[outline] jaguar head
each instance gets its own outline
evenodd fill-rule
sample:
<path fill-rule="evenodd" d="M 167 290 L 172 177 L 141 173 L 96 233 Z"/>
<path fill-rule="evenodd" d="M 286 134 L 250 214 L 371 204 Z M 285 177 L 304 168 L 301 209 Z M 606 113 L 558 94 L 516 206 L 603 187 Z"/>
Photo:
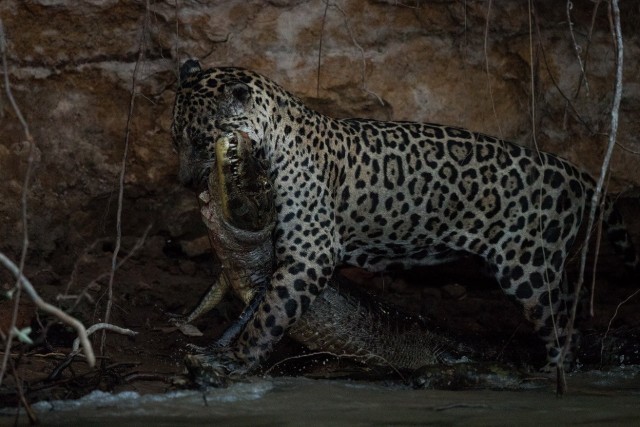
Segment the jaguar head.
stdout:
<path fill-rule="evenodd" d="M 268 80 L 257 74 L 244 69 L 227 67 L 203 70 L 197 60 L 188 60 L 182 66 L 180 72 L 180 81 L 175 100 L 171 130 L 174 145 L 179 154 L 180 160 L 179 178 L 182 184 L 200 190 L 206 187 L 207 180 L 215 161 L 215 141 L 224 133 L 236 131 L 242 132 L 256 144 L 253 148 L 253 152 L 259 159 L 265 148 L 259 146 L 269 126 L 270 100 L 263 93 L 266 84 L 271 84 Z"/>

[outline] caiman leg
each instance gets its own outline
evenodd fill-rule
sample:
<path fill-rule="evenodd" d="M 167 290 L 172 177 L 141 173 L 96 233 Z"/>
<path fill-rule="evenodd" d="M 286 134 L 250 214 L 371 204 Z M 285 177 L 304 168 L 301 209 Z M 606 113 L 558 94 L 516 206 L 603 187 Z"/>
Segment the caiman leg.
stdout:
<path fill-rule="evenodd" d="M 187 316 L 170 319 L 170 322 L 178 326 L 189 324 L 214 308 L 218 305 L 229 290 L 231 286 L 224 274 L 220 274 L 217 281 L 209 288 L 207 292 L 202 298 L 197 306 Z"/>

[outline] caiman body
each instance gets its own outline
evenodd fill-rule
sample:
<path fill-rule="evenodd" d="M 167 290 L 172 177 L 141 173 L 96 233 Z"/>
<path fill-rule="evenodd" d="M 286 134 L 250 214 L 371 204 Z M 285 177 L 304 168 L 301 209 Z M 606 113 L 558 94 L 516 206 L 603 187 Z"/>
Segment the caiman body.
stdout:
<path fill-rule="evenodd" d="M 217 283 L 212 286 L 199 305 L 183 322 L 190 322 L 217 305 L 226 291 L 231 290 L 243 300 L 247 307 L 241 316 L 225 333 L 217 344 L 224 347 L 233 339 L 258 305 L 261 293 L 274 268 L 272 232 L 275 223 L 274 196 L 266 173 L 250 154 L 250 142 L 245 135 L 235 131 L 216 140 L 216 166 L 210 175 L 208 189 L 200 195 L 202 217 L 208 228 L 212 245 L 222 265 L 222 272 Z M 359 293 L 348 292 L 334 279 L 330 286 L 325 289 L 301 319 L 288 330 L 289 335 L 310 349 L 351 356 L 364 363 L 410 370 L 448 360 L 459 352 L 458 345 L 430 330 L 422 317 L 405 313 Z"/>

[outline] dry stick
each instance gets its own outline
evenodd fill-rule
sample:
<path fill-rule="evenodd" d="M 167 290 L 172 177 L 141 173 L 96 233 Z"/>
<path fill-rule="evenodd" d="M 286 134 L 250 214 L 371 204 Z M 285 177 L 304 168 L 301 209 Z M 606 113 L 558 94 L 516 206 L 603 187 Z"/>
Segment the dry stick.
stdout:
<path fill-rule="evenodd" d="M 627 147 L 617 142 L 616 141 L 616 146 L 623 150 L 624 151 L 634 155 L 640 155 L 640 151 L 637 151 L 630 149 Z"/>
<path fill-rule="evenodd" d="M 566 10 L 567 20 L 569 28 L 569 32 L 573 41 L 573 45 L 576 55 L 581 71 L 581 76 L 580 81 L 581 83 L 584 77 L 585 87 L 588 97 L 590 90 L 589 85 L 586 76 L 585 65 L 584 65 L 580 54 L 582 49 L 578 44 L 574 34 L 573 25 L 574 25 L 571 19 L 571 9 L 573 8 L 573 4 L 571 0 L 567 0 Z"/>
<path fill-rule="evenodd" d="M 584 273 L 591 232 L 595 221 L 596 211 L 601 194 L 605 179 L 607 175 L 611 158 L 615 143 L 618 126 L 619 110 L 621 99 L 623 71 L 623 42 L 621 30 L 619 6 L 617 0 L 611 0 L 610 5 L 610 12 L 612 15 L 611 29 L 616 50 L 616 68 L 614 96 L 611 111 L 611 126 L 606 154 L 602 164 L 601 171 L 591 203 L 587 231 L 584 245 L 582 249 L 579 276 L 575 292 L 579 296 L 584 280 Z M 571 318 L 568 325 L 570 338 L 577 311 L 577 303 L 575 303 L 572 309 Z M 570 345 L 570 340 L 568 339 L 563 350 L 563 355 L 567 351 Z"/>
<path fill-rule="evenodd" d="M 38 423 L 38 419 L 28 402 L 25 396 L 23 391 L 21 382 L 16 371 L 13 361 L 11 361 L 11 368 L 13 377 L 15 378 L 16 388 L 18 392 L 20 401 L 25 410 L 28 417 L 31 425 L 34 425 Z M 17 424 L 17 418 L 19 415 L 19 410 L 16 416 L 16 426 Z"/>
<path fill-rule="evenodd" d="M 28 125 L 24 119 L 17 104 L 14 99 L 9 84 L 6 56 L 6 47 L 3 26 L 0 19 L 0 48 L 2 59 L 5 87 L 8 98 L 23 128 L 29 147 L 28 167 L 25 176 L 22 195 L 23 237 L 23 247 L 19 267 L 3 254 L 0 252 L 0 261 L 16 278 L 16 287 L 15 304 L 8 336 L 6 338 L 6 349 L 0 370 L 0 384 L 1 386 L 10 352 L 14 329 L 17 319 L 17 311 L 20 293 L 23 288 L 36 305 L 40 309 L 53 315 L 76 329 L 83 346 L 89 366 L 95 366 L 95 357 L 83 324 L 76 319 L 68 315 L 56 307 L 43 301 L 23 273 L 24 264 L 28 245 L 27 208 L 27 189 L 34 158 L 35 144 L 29 130 Z"/>
<path fill-rule="evenodd" d="M 598 10 L 601 0 L 596 0 L 593 11 L 592 15 L 591 24 L 587 38 L 587 40 L 584 57 L 584 67 L 583 71 L 580 76 L 574 97 L 574 99 L 577 99 L 581 89 L 583 78 L 586 83 L 586 72 L 587 64 L 589 56 L 589 50 L 591 45 L 592 37 Z"/>
<path fill-rule="evenodd" d="M 138 239 L 133 247 L 125 257 L 119 261 L 115 268 L 116 271 L 132 257 L 136 254 L 139 249 L 142 248 L 151 229 L 153 224 L 149 224 L 145 230 L 142 236 Z M 103 279 L 111 274 L 111 271 L 101 274 L 90 281 L 76 297 L 76 302 L 67 310 L 74 311 L 78 304 L 81 302 L 82 298 L 89 298 L 88 293 L 88 288 L 93 284 Z M 64 295 L 56 295 L 57 300 L 63 299 L 66 295 L 69 289 L 68 287 Z"/>
<path fill-rule="evenodd" d="M 87 331 L 82 323 L 58 308 L 44 301 L 38 294 L 28 279 L 20 273 L 19 268 L 8 258 L 4 254 L 0 252 L 0 264 L 3 264 L 21 283 L 22 288 L 33 301 L 39 309 L 56 317 L 65 323 L 76 329 L 78 336 L 83 347 L 89 365 L 93 367 L 95 363 L 95 357 L 90 343 L 88 339 Z"/>
<path fill-rule="evenodd" d="M 106 323 L 96 323 L 87 329 L 87 335 L 90 335 L 99 330 L 107 330 L 121 334 L 129 336 L 137 336 L 138 332 L 125 328 Z M 77 338 L 73 341 L 72 350 L 77 353 L 79 349 L 79 339 Z"/>
<path fill-rule="evenodd" d="M 67 283 L 64 291 L 61 295 L 59 294 L 56 298 L 60 300 L 62 296 L 67 296 L 69 293 L 71 288 L 75 283 L 81 263 L 83 262 L 88 255 L 98 244 L 108 240 L 108 238 L 100 238 L 95 240 L 85 248 L 79 256 L 74 264 L 70 277 Z"/>
<path fill-rule="evenodd" d="M 111 269 L 108 286 L 108 294 L 107 305 L 105 313 L 105 323 L 109 323 L 113 301 L 113 287 L 115 274 L 117 267 L 117 258 L 120 250 L 122 233 L 122 213 L 124 189 L 124 182 L 128 152 L 132 117 L 135 101 L 138 69 L 140 64 L 144 58 L 145 41 L 149 20 L 149 0 L 147 0 L 140 42 L 138 55 L 133 72 L 129 110 L 125 130 L 125 143 L 121 166 L 119 182 L 118 203 L 116 226 L 116 242 L 112 258 Z M 100 354 L 104 356 L 104 351 L 106 343 L 106 331 L 104 331 L 101 337 Z"/>
<path fill-rule="evenodd" d="M 582 118 L 576 107 L 573 103 L 560 87 L 552 73 L 550 67 L 546 54 L 546 51 L 542 42 L 542 39 L 538 17 L 534 7 L 533 9 L 534 21 L 536 25 L 536 31 L 538 39 L 538 43 L 548 75 L 553 85 L 561 96 L 565 101 L 567 106 L 572 110 L 577 120 L 592 134 L 596 133 L 590 126 L 585 119 Z M 585 60 L 585 66 L 586 64 L 586 58 Z"/>
<path fill-rule="evenodd" d="M 27 198 L 28 188 L 34 160 L 34 141 L 29 131 L 29 128 L 12 94 L 8 74 L 8 70 L 6 56 L 6 39 L 4 33 L 2 20 L 0 18 L 0 50 L 1 54 L 5 88 L 6 93 L 14 111 L 23 128 L 29 152 L 28 154 L 27 167 L 24 178 L 21 197 L 21 212 L 23 228 L 23 241 L 18 271 L 19 273 L 18 278 L 22 275 L 29 243 L 27 215 Z M 17 322 L 18 310 L 21 293 L 20 280 L 16 279 L 14 299 L 14 303 L 8 336 L 6 341 L 5 352 L 0 369 L 0 386 L 5 373 L 13 338 L 13 331 Z"/>

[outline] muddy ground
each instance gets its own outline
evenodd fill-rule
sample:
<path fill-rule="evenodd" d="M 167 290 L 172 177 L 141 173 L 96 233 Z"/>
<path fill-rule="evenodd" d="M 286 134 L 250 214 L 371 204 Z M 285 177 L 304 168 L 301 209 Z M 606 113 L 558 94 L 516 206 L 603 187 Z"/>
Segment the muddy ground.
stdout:
<path fill-rule="evenodd" d="M 141 393 L 160 392 L 185 386 L 184 382 L 175 383 L 184 372 L 182 361 L 189 343 L 203 346 L 212 343 L 242 307 L 230 296 L 217 308 L 194 323 L 204 335 L 197 337 L 185 336 L 169 324 L 170 313 L 187 314 L 215 279 L 219 266 L 208 252 L 195 255 L 185 242 L 175 242 L 157 234 L 147 237 L 142 248 L 129 257 L 116 274 L 112 323 L 139 332 L 134 338 L 108 333 L 105 355 L 99 357 L 97 369 L 89 370 L 80 355 L 67 368 L 60 368 L 75 336 L 72 330 L 39 314 L 24 296 L 17 324 L 31 324 L 35 345 L 14 344 L 10 366 L 0 392 L 2 406 L 16 406 L 19 394 L 15 381 L 18 377 L 26 403 L 42 400 L 79 397 L 95 389 L 110 391 L 134 390 Z M 480 274 L 480 266 L 472 260 L 463 260 L 451 265 L 383 275 L 347 268 L 341 273 L 383 299 L 425 316 L 435 328 L 485 351 L 489 358 L 534 372 L 544 359 L 542 349 L 516 307 L 504 297 L 496 284 Z M 604 369 L 608 366 L 640 363 L 640 294 L 620 304 L 638 289 L 638 282 L 623 271 L 621 262 L 603 244 L 595 290 L 595 316 L 584 325 L 584 343 L 579 357 L 582 369 Z M 69 311 L 88 326 L 102 319 L 108 276 L 96 279 L 109 270 L 114 241 L 108 238 L 97 242 L 77 260 L 74 280 L 71 284 L 42 270 L 36 277 L 41 295 L 51 302 L 61 295 L 78 295 L 85 289 L 88 296 Z M 339 376 L 348 371 L 346 362 L 332 358 L 307 356 L 283 363 L 278 362 L 305 352 L 303 347 L 285 338 L 268 364 L 277 368 L 268 370 L 268 375 L 299 374 L 321 377 Z M 626 199 L 621 204 L 636 240 L 640 241 L 638 213 L 640 209 L 639 201 Z M 12 309 L 12 301 L 1 301 L 0 318 L 5 331 Z M 128 256 L 136 240 L 124 239 L 121 260 Z M 58 299 L 58 304 L 68 310 L 77 301 L 73 298 Z M 100 333 L 92 339 L 97 352 Z M 601 342 L 606 333 L 607 338 L 601 355 Z"/>

